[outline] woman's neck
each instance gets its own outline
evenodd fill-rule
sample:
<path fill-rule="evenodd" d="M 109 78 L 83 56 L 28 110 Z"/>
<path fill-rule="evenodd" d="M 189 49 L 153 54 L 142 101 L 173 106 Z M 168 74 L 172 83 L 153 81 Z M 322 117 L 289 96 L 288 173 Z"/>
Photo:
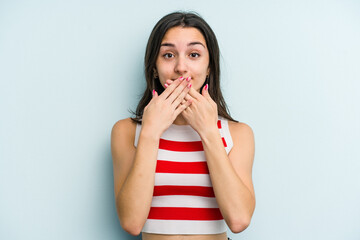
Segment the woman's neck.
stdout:
<path fill-rule="evenodd" d="M 180 113 L 174 121 L 173 124 L 178 125 L 189 125 L 185 119 Z"/>

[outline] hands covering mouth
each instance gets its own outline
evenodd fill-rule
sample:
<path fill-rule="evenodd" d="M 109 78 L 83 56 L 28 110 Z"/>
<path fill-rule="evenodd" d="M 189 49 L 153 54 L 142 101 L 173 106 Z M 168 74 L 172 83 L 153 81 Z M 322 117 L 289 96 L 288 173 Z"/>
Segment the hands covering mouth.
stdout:
<path fill-rule="evenodd" d="M 167 85 L 164 87 L 166 87 L 175 81 L 177 79 L 168 79 L 169 80 L 166 80 L 165 84 Z M 181 77 L 179 78 L 183 78 L 183 79 L 188 81 L 189 82 L 193 79 L 189 76 L 190 77 Z"/>

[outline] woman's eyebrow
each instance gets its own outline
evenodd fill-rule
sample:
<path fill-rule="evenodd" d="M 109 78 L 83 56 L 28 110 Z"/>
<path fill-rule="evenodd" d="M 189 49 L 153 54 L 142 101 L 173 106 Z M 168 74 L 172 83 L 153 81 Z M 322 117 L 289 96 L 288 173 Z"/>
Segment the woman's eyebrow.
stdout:
<path fill-rule="evenodd" d="M 186 46 L 189 46 L 198 45 L 198 44 L 204 47 L 205 49 L 205 46 L 200 42 L 191 42 Z M 160 47 L 162 46 L 175 47 L 175 45 L 174 44 L 165 42 L 166 43 L 162 43 Z"/>
<path fill-rule="evenodd" d="M 192 42 L 187 45 L 189 46 L 195 45 L 199 44 L 205 48 L 205 46 L 200 42 Z"/>

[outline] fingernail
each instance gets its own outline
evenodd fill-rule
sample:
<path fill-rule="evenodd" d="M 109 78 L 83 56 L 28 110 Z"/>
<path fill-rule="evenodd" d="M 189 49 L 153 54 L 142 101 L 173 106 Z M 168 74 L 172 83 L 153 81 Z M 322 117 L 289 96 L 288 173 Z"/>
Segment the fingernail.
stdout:
<path fill-rule="evenodd" d="M 169 86 L 166 82 L 164 85 L 165 85 L 165 89 L 166 88 Z"/>
<path fill-rule="evenodd" d="M 190 83 L 186 86 L 189 88 L 191 88 L 192 84 Z"/>
<path fill-rule="evenodd" d="M 154 88 L 152 94 L 153 92 L 153 96 L 155 94 L 155 90 Z"/>
<path fill-rule="evenodd" d="M 189 77 L 185 80 L 190 81 L 191 79 L 191 77 Z"/>
<path fill-rule="evenodd" d="M 183 80 L 183 79 L 182 75 L 179 79 L 179 80 Z"/>
<path fill-rule="evenodd" d="M 208 84 L 205 85 L 205 90 L 209 89 L 208 88 Z"/>

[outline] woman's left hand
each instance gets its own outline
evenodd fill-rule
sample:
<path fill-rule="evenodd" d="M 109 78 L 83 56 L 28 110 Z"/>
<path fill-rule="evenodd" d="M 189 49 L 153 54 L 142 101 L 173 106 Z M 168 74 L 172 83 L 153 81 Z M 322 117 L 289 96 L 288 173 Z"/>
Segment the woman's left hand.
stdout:
<path fill-rule="evenodd" d="M 191 98 L 192 104 L 188 107 L 181 113 L 184 118 L 191 127 L 201 136 L 212 130 L 217 129 L 218 114 L 217 105 L 215 101 L 211 97 L 208 91 L 208 86 L 205 86 L 202 90 L 201 94 L 192 87 L 185 97 L 184 103 Z"/>

